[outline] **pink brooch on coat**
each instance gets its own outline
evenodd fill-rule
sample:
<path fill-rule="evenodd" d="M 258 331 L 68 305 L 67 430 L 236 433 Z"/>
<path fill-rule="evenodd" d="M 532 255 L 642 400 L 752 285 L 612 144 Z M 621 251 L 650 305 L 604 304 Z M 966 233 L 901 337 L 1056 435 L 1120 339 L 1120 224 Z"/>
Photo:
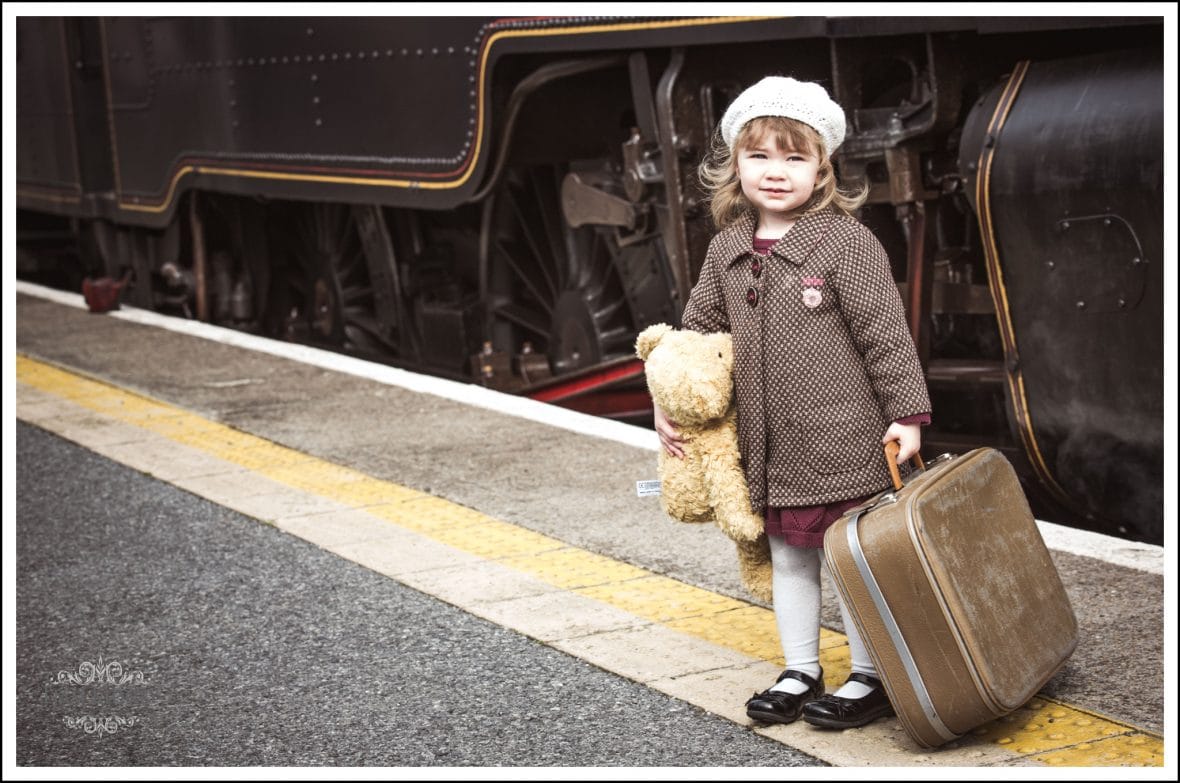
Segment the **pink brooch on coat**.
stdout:
<path fill-rule="evenodd" d="M 824 283 L 824 279 L 819 277 L 805 277 L 800 280 L 805 287 L 802 293 L 802 300 L 804 305 L 809 308 L 814 308 L 822 303 L 822 294 L 821 289 Z"/>

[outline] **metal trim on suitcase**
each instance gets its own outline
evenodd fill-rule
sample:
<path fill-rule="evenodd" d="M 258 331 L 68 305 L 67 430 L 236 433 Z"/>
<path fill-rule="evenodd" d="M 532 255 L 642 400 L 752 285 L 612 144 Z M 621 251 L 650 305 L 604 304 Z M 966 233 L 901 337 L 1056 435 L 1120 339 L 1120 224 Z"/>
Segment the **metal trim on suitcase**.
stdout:
<path fill-rule="evenodd" d="M 932 728 L 948 742 L 962 736 L 950 730 L 940 718 L 918 669 L 917 664 L 904 639 L 889 607 L 873 575 L 860 544 L 857 527 L 859 519 L 870 508 L 866 508 L 856 512 L 849 522 L 847 528 L 847 535 L 849 550 L 881 618 L 891 638 L 908 675 L 916 696 Z"/>

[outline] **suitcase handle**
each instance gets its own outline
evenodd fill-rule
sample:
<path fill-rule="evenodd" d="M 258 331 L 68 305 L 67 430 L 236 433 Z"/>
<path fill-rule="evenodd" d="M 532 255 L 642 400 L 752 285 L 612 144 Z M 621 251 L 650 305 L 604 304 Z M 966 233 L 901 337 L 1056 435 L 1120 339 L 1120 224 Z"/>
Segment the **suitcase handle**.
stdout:
<path fill-rule="evenodd" d="M 901 490 L 904 485 L 900 475 L 900 471 L 897 462 L 897 457 L 900 451 L 900 447 L 896 441 L 890 441 L 884 444 L 884 450 L 890 474 L 893 484 L 895 490 Z M 919 453 L 915 453 L 910 459 L 920 469 L 924 470 L 926 466 Z"/>

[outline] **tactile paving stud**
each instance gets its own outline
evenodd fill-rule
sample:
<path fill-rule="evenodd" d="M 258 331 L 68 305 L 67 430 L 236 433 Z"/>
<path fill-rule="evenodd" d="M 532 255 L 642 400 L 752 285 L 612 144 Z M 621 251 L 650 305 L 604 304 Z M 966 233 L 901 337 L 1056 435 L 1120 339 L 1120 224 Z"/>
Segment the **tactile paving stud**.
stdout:
<path fill-rule="evenodd" d="M 232 461 L 232 455 L 242 449 L 257 445 L 258 439 L 227 427 L 191 431 L 171 438 L 177 442 L 196 448 L 227 461 Z"/>
<path fill-rule="evenodd" d="M 352 507 L 365 507 L 378 504 L 400 502 L 417 497 L 422 497 L 422 493 L 393 483 L 362 476 L 358 479 L 343 481 L 327 489 L 324 494 L 345 505 Z"/>
<path fill-rule="evenodd" d="M 1052 766 L 1164 766 L 1162 738 L 1140 733 L 1135 733 L 1116 737 L 1108 738 L 1093 742 L 1085 742 L 1059 750 L 1030 757 L 1036 760 Z"/>
<path fill-rule="evenodd" d="M 707 625 L 716 621 L 719 614 L 744 606 L 739 601 L 662 576 L 651 575 L 646 577 L 577 589 L 578 593 L 604 602 L 650 620 L 663 623 L 692 617 L 696 622 Z"/>
<path fill-rule="evenodd" d="M 738 606 L 732 609 L 702 617 L 690 618 L 666 623 L 667 627 L 740 652 L 753 658 L 772 662 L 779 666 L 783 665 L 782 652 L 773 615 L 769 610 L 756 606 Z"/>
<path fill-rule="evenodd" d="M 564 543 L 533 531 L 496 520 L 485 516 L 485 521 L 478 525 L 462 529 L 456 528 L 441 528 L 427 533 L 433 539 L 478 556 L 492 559 L 533 555 L 565 547 Z"/>
<path fill-rule="evenodd" d="M 268 475 L 268 471 L 275 470 L 292 465 L 311 462 L 314 458 L 309 455 L 262 440 L 262 444 L 241 450 L 234 454 L 231 461 L 239 465 L 256 471 L 264 475 Z"/>
<path fill-rule="evenodd" d="M 391 497 L 396 498 L 377 506 L 367 508 L 365 512 L 431 537 L 434 532 L 449 528 L 464 528 L 481 524 L 488 517 L 446 500 L 399 486 L 396 493 L 391 487 Z"/>
<path fill-rule="evenodd" d="M 583 550 L 568 547 L 529 557 L 512 557 L 502 560 L 503 564 L 531 574 L 553 585 L 566 589 L 572 589 L 628 580 L 650 575 L 648 571 Z"/>
<path fill-rule="evenodd" d="M 74 400 L 94 410 L 119 419 L 137 421 L 151 417 L 172 416 L 178 416 L 180 412 L 146 400 L 121 393 L 99 392 L 89 396 L 78 395 Z"/>
<path fill-rule="evenodd" d="M 122 394 L 118 399 L 116 404 L 112 405 L 112 410 L 117 412 L 120 417 L 126 420 L 132 420 L 157 416 L 174 416 L 180 414 L 176 409 L 137 395 Z M 111 403 L 116 403 L 113 398 Z"/>
<path fill-rule="evenodd" d="M 336 495 L 337 489 L 349 483 L 366 477 L 361 473 L 320 460 L 312 460 L 305 462 L 283 465 L 267 469 L 266 473 L 267 477 L 293 487 L 327 496 L 334 500 L 340 500 Z"/>
<path fill-rule="evenodd" d="M 1011 713 L 974 730 L 971 735 L 983 741 L 995 743 L 1016 754 L 1067 754 L 1073 763 L 1080 763 L 1082 757 L 1074 754 L 1070 749 L 1126 734 L 1130 728 L 1039 696 Z M 1105 765 L 1106 762 L 1081 762 Z M 1150 752 L 1140 755 L 1151 756 Z"/>
<path fill-rule="evenodd" d="M 151 415 L 141 416 L 135 419 L 135 424 L 156 434 L 172 439 L 194 435 L 212 430 L 216 425 L 208 420 L 182 412 L 175 412 L 168 414 L 162 411 L 159 415 Z M 251 437 L 252 441 L 258 443 L 266 443 L 260 439 Z"/>

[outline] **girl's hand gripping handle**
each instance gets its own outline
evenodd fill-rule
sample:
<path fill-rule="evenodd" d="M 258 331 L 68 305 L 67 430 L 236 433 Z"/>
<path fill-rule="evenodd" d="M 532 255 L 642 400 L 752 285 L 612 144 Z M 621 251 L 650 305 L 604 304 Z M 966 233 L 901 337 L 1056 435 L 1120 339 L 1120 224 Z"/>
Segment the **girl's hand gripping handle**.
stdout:
<path fill-rule="evenodd" d="M 899 445 L 897 441 L 890 441 L 884 444 L 884 449 L 888 466 L 893 484 L 895 490 L 901 490 L 904 485 L 900 475 L 897 459 L 900 449 Z M 912 459 L 919 469 L 925 469 L 925 465 L 919 454 L 916 452 L 912 455 Z"/>

